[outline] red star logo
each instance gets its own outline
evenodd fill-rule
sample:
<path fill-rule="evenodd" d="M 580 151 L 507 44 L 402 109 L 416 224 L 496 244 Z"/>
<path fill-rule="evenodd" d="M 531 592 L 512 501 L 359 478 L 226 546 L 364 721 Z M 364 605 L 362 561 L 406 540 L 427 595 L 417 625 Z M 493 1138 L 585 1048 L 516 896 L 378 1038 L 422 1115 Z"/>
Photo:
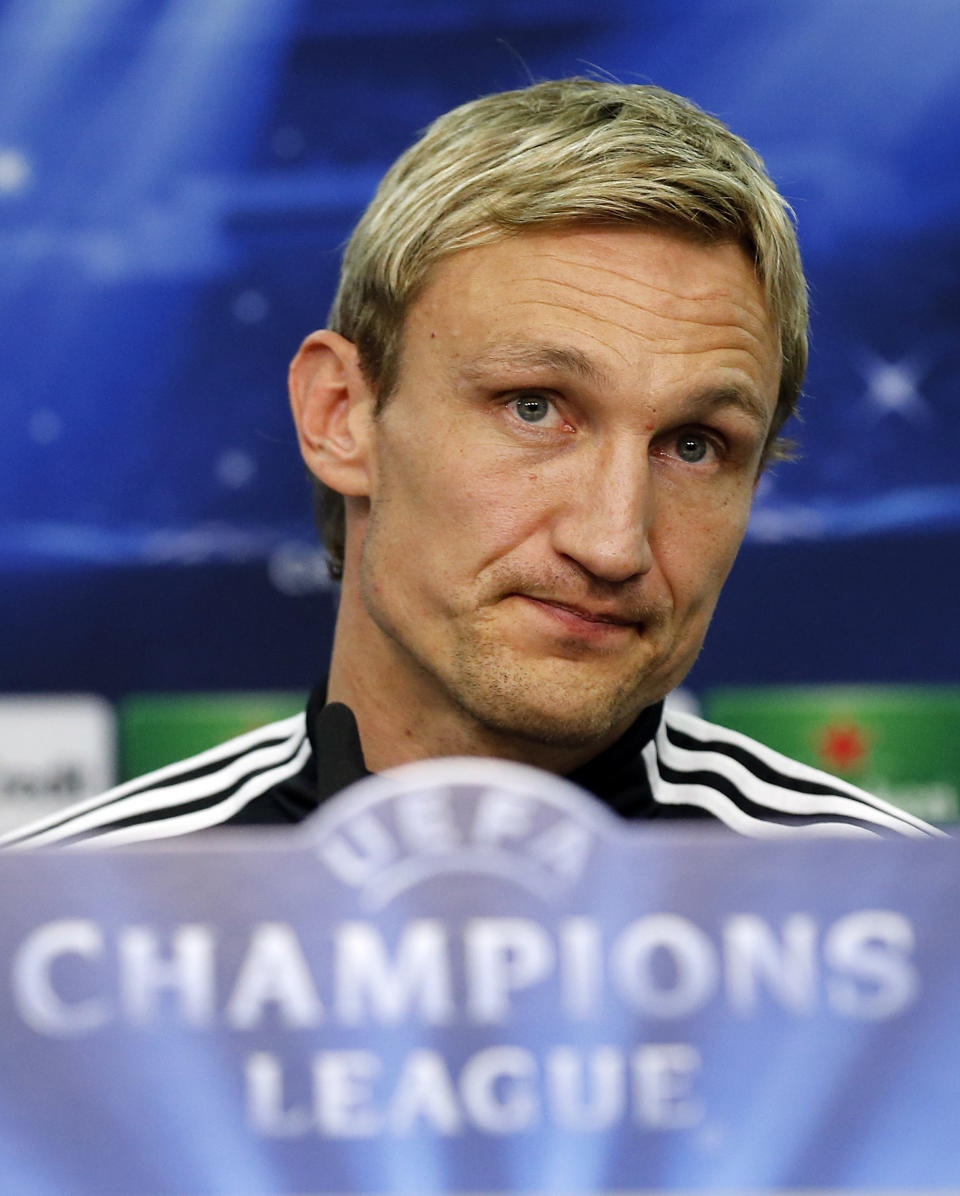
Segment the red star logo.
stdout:
<path fill-rule="evenodd" d="M 866 761 L 870 747 L 866 734 L 856 723 L 837 723 L 829 726 L 819 735 L 818 750 L 820 758 L 827 767 L 837 772 L 848 772 L 857 771 Z"/>

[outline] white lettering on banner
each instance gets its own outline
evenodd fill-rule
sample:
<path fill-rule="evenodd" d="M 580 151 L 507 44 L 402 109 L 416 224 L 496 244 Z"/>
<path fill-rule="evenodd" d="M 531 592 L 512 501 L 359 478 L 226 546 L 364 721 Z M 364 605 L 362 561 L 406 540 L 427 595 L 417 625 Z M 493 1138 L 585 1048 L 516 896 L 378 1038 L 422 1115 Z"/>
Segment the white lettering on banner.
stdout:
<path fill-rule="evenodd" d="M 356 1025 L 371 1020 L 394 1024 L 410 1017 L 416 1000 L 420 1019 L 434 1025 L 452 1022 L 455 1014 L 446 928 L 438 919 L 420 919 L 407 924 L 403 929 L 392 964 L 388 958 L 386 945 L 378 928 L 368 922 L 349 922 L 340 924 L 335 933 L 335 1005 L 339 1020 L 346 1025 Z"/>
<path fill-rule="evenodd" d="M 102 1027 L 109 1022 L 111 1016 L 107 1006 L 102 1000 L 92 996 L 67 1002 L 54 989 L 51 972 L 57 960 L 73 955 L 88 960 L 99 960 L 105 948 L 103 933 L 94 922 L 82 919 L 65 919 L 42 925 L 23 941 L 13 958 L 11 976 L 14 1000 L 19 1013 L 24 1022 L 40 1033 L 55 1037 L 73 1037 L 87 1034 Z"/>
<path fill-rule="evenodd" d="M 382 1072 L 382 1061 L 374 1052 L 367 1050 L 323 1051 L 314 1056 L 313 1064 L 315 1121 L 319 1131 L 326 1136 L 341 1138 L 363 1138 L 375 1136 L 380 1131 L 380 1119 L 371 1106 L 373 1082 Z"/>
<path fill-rule="evenodd" d="M 583 874 L 593 842 L 592 833 L 569 817 L 563 816 L 529 798 L 495 789 L 480 791 L 469 814 L 460 825 L 453 793 L 443 789 L 399 795 L 378 813 L 368 810 L 354 817 L 318 848 L 320 858 L 340 882 L 363 890 L 396 869 L 405 881 L 395 889 L 385 889 L 391 899 L 398 890 L 438 869 L 463 871 L 495 854 L 501 859 L 503 875 L 512 875 L 521 883 L 529 883 L 531 866 L 552 883 L 572 884 Z M 553 821 L 538 828 L 546 813 Z M 423 867 L 411 870 L 409 866 L 414 861 Z M 481 852 L 464 859 L 463 852 Z"/>
<path fill-rule="evenodd" d="M 808 1016 L 814 1014 L 817 997 L 816 923 L 810 915 L 794 914 L 784 920 L 782 942 L 767 923 L 759 916 L 744 914 L 728 918 L 723 929 L 726 991 L 730 1008 L 746 1017 L 756 1011 L 761 982 L 767 986 L 783 1008 L 797 1015 Z"/>
<path fill-rule="evenodd" d="M 634 1075 L 635 1119 L 640 1125 L 667 1130 L 687 1129 L 698 1123 L 704 1118 L 704 1108 L 692 1095 L 692 1078 L 701 1068 L 700 1052 L 692 1044 L 674 1043 L 670 1044 L 652 1044 L 635 1053 L 631 1061 Z"/>
<path fill-rule="evenodd" d="M 471 919 L 465 928 L 464 939 L 468 1014 L 476 1023 L 502 1023 L 508 1020 L 511 1010 L 510 994 L 543 981 L 552 973 L 555 962 L 555 952 L 549 935 L 543 927 L 529 919 L 496 917 Z"/>
<path fill-rule="evenodd" d="M 127 1020 L 134 1025 L 148 1025 L 158 1019 L 159 995 L 165 991 L 177 997 L 183 1023 L 192 1027 L 205 1027 L 213 1024 L 215 1016 L 215 937 L 211 927 L 193 924 L 180 926 L 170 937 L 170 952 L 165 956 L 158 934 L 147 926 L 128 927 L 120 932 L 117 943 L 120 984 L 120 1002 Z"/>
<path fill-rule="evenodd" d="M 534 1085 L 537 1069 L 536 1059 L 531 1051 L 523 1047 L 502 1045 L 480 1050 L 468 1059 L 461 1072 L 460 1085 L 461 1098 L 470 1121 L 474 1127 L 489 1134 L 503 1135 L 534 1129 L 540 1114 Z"/>
<path fill-rule="evenodd" d="M 459 835 L 450 803 L 443 800 L 443 794 L 434 791 L 405 795 L 396 802 L 396 817 L 402 840 L 411 851 L 425 854 L 447 853 L 457 848 Z"/>
<path fill-rule="evenodd" d="M 915 941 L 913 927 L 907 918 L 896 912 L 880 910 L 866 910 L 850 914 L 838 920 L 827 932 L 824 943 L 824 961 L 839 974 L 826 980 L 828 1003 L 835 1012 L 851 1018 L 877 1020 L 891 1017 L 904 1011 L 916 1000 L 920 990 L 919 977 L 910 957 Z"/>
<path fill-rule="evenodd" d="M 561 971 L 561 1007 L 567 1016 L 576 1019 L 588 1019 L 599 1007 L 602 999 L 604 966 L 603 945 L 599 926 L 592 918 L 572 917 L 561 923 L 558 937 Z"/>
<path fill-rule="evenodd" d="M 550 1051 L 546 1063 L 549 1086 L 552 1093 L 555 1119 L 560 1128 L 581 1132 L 600 1132 L 611 1128 L 623 1119 L 626 1095 L 626 1070 L 623 1052 L 614 1047 L 604 1046 L 592 1050 L 588 1060 L 584 1060 L 582 1052 L 571 1046 L 559 1046 Z"/>
<path fill-rule="evenodd" d="M 541 862 L 548 871 L 572 883 L 580 877 L 586 865 L 591 844 L 590 838 L 582 827 L 571 821 L 565 821 L 548 828 L 529 842 L 530 855 Z"/>
<path fill-rule="evenodd" d="M 449 1060 L 437 1050 L 415 1049 L 401 1059 L 394 1073 L 388 1073 L 380 1057 L 368 1050 L 328 1050 L 315 1053 L 309 1063 L 309 1096 L 297 1103 L 286 1100 L 284 1064 L 276 1054 L 262 1051 L 248 1056 L 245 1069 L 246 1107 L 249 1126 L 263 1137 L 289 1138 L 316 1134 L 326 1138 L 353 1139 L 385 1134 L 400 1138 L 425 1130 L 446 1138 L 470 1131 L 500 1137 L 527 1133 L 545 1122 L 571 1132 L 600 1134 L 628 1121 L 646 1132 L 669 1132 L 690 1129 L 704 1120 L 704 1109 L 693 1088 L 702 1067 L 698 1049 L 686 1043 L 648 1043 L 627 1052 L 609 1044 L 583 1050 L 567 1044 L 550 1049 L 542 1059 L 530 1048 L 509 1044 L 486 1047 L 468 1056 L 456 1074 L 451 1073 Z"/>
<path fill-rule="evenodd" d="M 249 1029 L 261 1023 L 266 1006 L 274 1005 L 283 1024 L 290 1029 L 310 1028 L 323 1022 L 323 1009 L 300 943 L 292 927 L 284 923 L 263 923 L 255 928 L 225 1012 L 227 1024 L 238 1030 Z"/>
<path fill-rule="evenodd" d="M 161 930 L 147 926 L 123 926 L 109 935 L 91 920 L 68 918 L 40 925 L 15 950 L 10 980 L 15 1006 L 22 1020 L 36 1032 L 54 1037 L 74 1037 L 103 1031 L 116 1022 L 146 1028 L 179 1023 L 196 1030 L 220 1024 L 239 1032 L 251 1032 L 275 1020 L 281 1028 L 300 1030 L 328 1024 L 355 1027 L 417 1022 L 425 1026 L 503 1025 L 537 1007 L 582 1025 L 608 1015 L 614 1002 L 647 1019 L 672 1021 L 697 1014 L 715 1001 L 741 1020 L 758 1016 L 769 1006 L 801 1018 L 824 1012 L 848 1019 L 878 1020 L 901 1015 L 919 999 L 921 982 L 913 957 L 915 937 L 910 920 L 893 910 L 859 910 L 821 927 L 809 913 L 793 913 L 776 926 L 755 914 L 739 913 L 723 918 L 711 933 L 679 914 L 657 913 L 639 917 L 612 933 L 587 916 L 570 916 L 549 927 L 530 917 L 475 917 L 458 926 L 437 918 L 413 919 L 390 933 L 375 921 L 351 920 L 333 923 L 321 939 L 301 940 L 294 926 L 280 922 L 253 923 L 238 960 L 228 965 L 213 927 L 188 923 Z"/>
<path fill-rule="evenodd" d="M 484 795 L 484 799 L 478 802 L 472 829 L 472 841 L 478 845 L 502 846 L 511 841 L 519 840 L 530 834 L 536 810 L 533 802 L 510 792 L 493 790 Z"/>
<path fill-rule="evenodd" d="M 312 1123 L 309 1110 L 302 1107 L 284 1108 L 284 1079 L 282 1066 L 278 1058 L 269 1052 L 261 1051 L 248 1055 L 245 1066 L 246 1114 L 248 1124 L 260 1135 L 273 1138 L 286 1138 L 302 1136 L 310 1131 Z"/>
<path fill-rule="evenodd" d="M 462 1120 L 452 1082 L 444 1055 L 434 1050 L 420 1049 L 412 1052 L 408 1055 L 387 1113 L 387 1120 L 391 1134 L 399 1136 L 407 1135 L 421 1122 L 434 1133 L 450 1137 L 462 1130 Z"/>
<path fill-rule="evenodd" d="M 320 855 L 332 873 L 346 884 L 357 887 L 362 886 L 380 870 L 392 863 L 398 856 L 397 845 L 385 826 L 372 814 L 363 814 L 351 820 L 345 831 L 333 837 L 321 848 Z"/>
<path fill-rule="evenodd" d="M 642 1012 L 663 1018 L 675 1018 L 689 1015 L 703 1007 L 713 994 L 717 982 L 718 968 L 716 949 L 706 934 L 686 918 L 670 914 L 656 914 L 634 921 L 615 940 L 611 953 L 612 976 L 624 998 Z"/>

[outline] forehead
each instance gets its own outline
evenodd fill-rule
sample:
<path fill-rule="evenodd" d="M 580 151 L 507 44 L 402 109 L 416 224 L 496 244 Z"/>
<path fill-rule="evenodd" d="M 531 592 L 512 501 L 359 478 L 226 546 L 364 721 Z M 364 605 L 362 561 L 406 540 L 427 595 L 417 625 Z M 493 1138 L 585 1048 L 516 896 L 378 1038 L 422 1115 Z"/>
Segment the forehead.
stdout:
<path fill-rule="evenodd" d="M 411 366 L 413 357 L 442 358 L 451 366 L 495 359 L 498 353 L 524 356 L 524 345 L 551 345 L 559 365 L 599 374 L 653 367 L 694 368 L 723 366 L 744 371 L 760 390 L 776 392 L 780 369 L 779 338 L 762 289 L 747 254 L 733 242 L 706 244 L 664 229 L 631 227 L 528 233 L 460 252 L 438 263 L 407 317 L 404 359 Z"/>

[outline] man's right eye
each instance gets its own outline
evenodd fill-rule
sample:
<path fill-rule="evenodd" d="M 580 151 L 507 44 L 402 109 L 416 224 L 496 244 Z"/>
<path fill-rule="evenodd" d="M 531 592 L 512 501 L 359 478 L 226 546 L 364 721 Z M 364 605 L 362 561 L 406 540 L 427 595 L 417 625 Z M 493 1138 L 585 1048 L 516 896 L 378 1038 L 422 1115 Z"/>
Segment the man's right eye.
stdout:
<path fill-rule="evenodd" d="M 544 395 L 536 394 L 525 394 L 515 398 L 508 404 L 522 421 L 533 424 L 541 423 L 549 417 L 555 410 L 553 402 Z"/>

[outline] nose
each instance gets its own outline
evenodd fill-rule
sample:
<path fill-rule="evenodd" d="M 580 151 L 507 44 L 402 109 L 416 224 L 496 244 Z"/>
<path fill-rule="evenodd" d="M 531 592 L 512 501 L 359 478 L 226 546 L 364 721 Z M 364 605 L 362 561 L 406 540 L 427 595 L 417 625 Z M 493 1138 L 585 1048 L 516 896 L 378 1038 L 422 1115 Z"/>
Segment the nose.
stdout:
<path fill-rule="evenodd" d="M 569 478 L 553 526 L 553 544 L 556 551 L 574 561 L 594 577 L 612 583 L 621 583 L 648 572 L 653 562 L 649 536 L 654 515 L 654 495 L 646 449 L 627 444 L 614 451 L 598 452 L 592 461 L 581 461 L 575 476 Z"/>

